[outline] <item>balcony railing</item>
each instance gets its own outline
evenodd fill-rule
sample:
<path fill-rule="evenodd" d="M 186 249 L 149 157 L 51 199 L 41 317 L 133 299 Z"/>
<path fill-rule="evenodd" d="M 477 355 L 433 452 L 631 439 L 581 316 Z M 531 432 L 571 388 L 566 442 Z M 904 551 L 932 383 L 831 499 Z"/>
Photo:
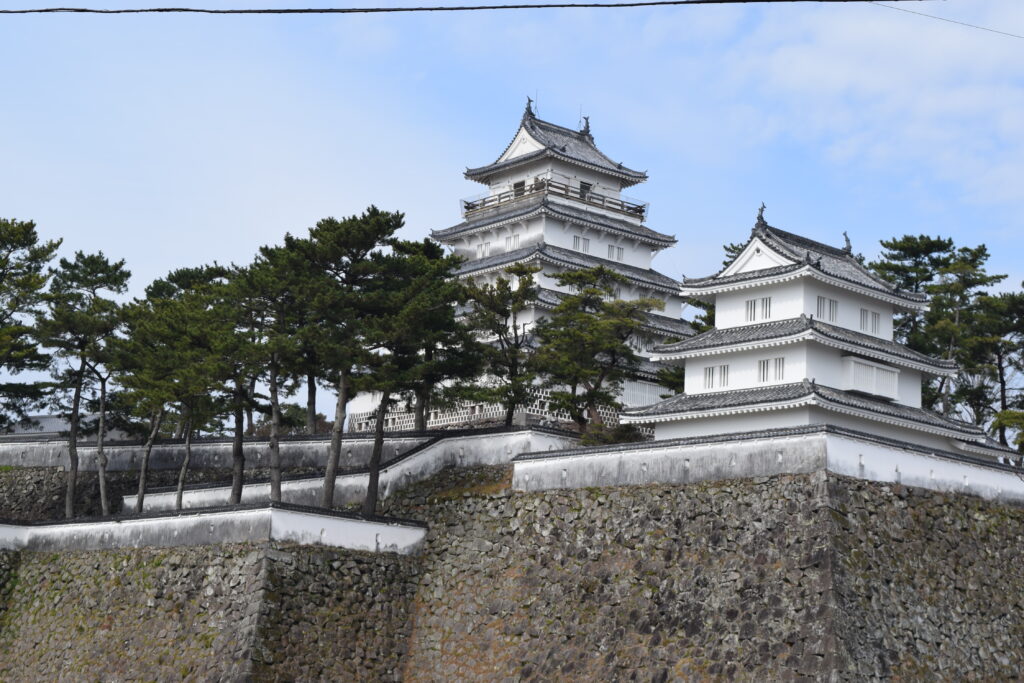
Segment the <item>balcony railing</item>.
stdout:
<path fill-rule="evenodd" d="M 613 211 L 644 220 L 647 214 L 648 204 L 636 202 L 620 198 L 615 198 L 594 192 L 586 188 L 574 187 L 566 183 L 545 179 L 537 179 L 532 182 L 505 192 L 461 201 L 463 217 L 467 217 L 479 211 L 545 193 L 569 198 L 585 204 Z"/>

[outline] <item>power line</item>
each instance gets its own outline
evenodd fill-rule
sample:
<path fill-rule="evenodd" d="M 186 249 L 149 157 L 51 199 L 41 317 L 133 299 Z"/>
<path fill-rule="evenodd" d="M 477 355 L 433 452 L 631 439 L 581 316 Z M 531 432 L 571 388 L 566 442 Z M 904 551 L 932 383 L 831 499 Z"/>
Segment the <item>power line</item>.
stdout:
<path fill-rule="evenodd" d="M 260 9 L 219 9 L 178 7 L 119 9 L 74 8 L 68 7 L 29 9 L 0 10 L 0 14 L 39 14 L 62 13 L 105 14 L 186 13 L 203 14 L 346 14 L 479 11 L 492 10 L 580 8 L 618 8 L 718 4 L 759 4 L 804 2 L 829 3 L 870 2 L 872 0 L 646 0 L 644 1 L 600 3 L 594 2 L 561 2 L 553 3 L 452 6 L 334 8 L 282 8 Z M 896 2 L 923 1 L 919 0 L 892 0 Z"/>
<path fill-rule="evenodd" d="M 937 20 L 988 32 L 1019 39 L 1024 39 L 1024 35 L 1019 35 L 990 28 L 934 15 L 881 3 L 874 0 L 867 0 L 872 4 L 876 6 L 904 12 Z"/>

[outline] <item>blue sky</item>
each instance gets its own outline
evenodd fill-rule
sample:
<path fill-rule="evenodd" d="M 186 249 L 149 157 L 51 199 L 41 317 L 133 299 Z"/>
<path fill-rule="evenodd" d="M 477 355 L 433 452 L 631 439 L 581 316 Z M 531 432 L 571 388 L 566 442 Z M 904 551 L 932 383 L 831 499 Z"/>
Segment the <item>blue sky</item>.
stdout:
<path fill-rule="evenodd" d="M 370 204 L 407 213 L 407 237 L 419 237 L 459 221 L 457 200 L 483 190 L 462 178 L 463 168 L 492 162 L 514 134 L 527 95 L 537 98 L 541 117 L 572 127 L 589 114 L 598 145 L 611 156 L 651 176 L 629 194 L 652 204 L 650 226 L 678 236 L 679 245 L 658 255 L 655 266 L 673 277 L 706 275 L 719 267 L 722 243 L 744 240 L 763 200 L 771 224 L 837 245 L 848 230 L 856 250 L 874 257 L 880 239 L 907 233 L 941 234 L 967 246 L 985 242 L 993 252 L 991 270 L 1009 274 L 1015 288 L 1024 276 L 1019 239 L 1024 232 L 1024 42 L 871 5 L 783 4 L 660 8 L 358 16 L 0 16 L 0 150 L 0 215 L 35 220 L 46 237 L 65 237 L 65 252 L 100 249 L 129 263 L 135 293 L 172 268 L 212 261 L 247 263 L 259 245 L 278 242 L 285 232 L 302 233 L 320 217 L 355 214 Z M 909 8 L 1024 35 L 1024 4 L 1016 0 L 951 0 L 908 4 Z M 139 6 L 147 3 L 90 0 L 89 6 Z M 253 0 L 232 6 L 288 6 Z M 6 7 L 53 4 L 11 0 Z"/>

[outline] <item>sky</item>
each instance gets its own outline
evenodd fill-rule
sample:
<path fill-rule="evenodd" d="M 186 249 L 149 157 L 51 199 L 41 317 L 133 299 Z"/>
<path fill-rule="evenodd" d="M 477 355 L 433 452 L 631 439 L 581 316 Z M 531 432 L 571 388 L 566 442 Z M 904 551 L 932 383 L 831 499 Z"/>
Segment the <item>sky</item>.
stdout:
<path fill-rule="evenodd" d="M 100 250 L 133 270 L 132 295 L 173 268 L 216 261 L 247 263 L 260 245 L 279 243 L 286 232 L 302 234 L 321 217 L 355 215 L 371 204 L 406 214 L 405 237 L 419 238 L 460 221 L 458 200 L 484 191 L 461 172 L 494 161 L 515 133 L 527 96 L 535 98 L 541 118 L 572 127 L 588 115 L 598 146 L 615 160 L 648 172 L 650 180 L 626 192 L 651 206 L 649 227 L 677 236 L 678 245 L 657 255 L 655 268 L 673 277 L 707 275 L 719 270 L 723 243 L 745 241 L 762 201 L 770 224 L 839 246 L 846 230 L 856 251 L 875 257 L 881 240 L 908 233 L 950 236 L 960 245 L 986 244 L 992 252 L 990 271 L 1009 274 L 1006 287 L 1018 287 L 1024 277 L 1024 41 L 865 3 L 756 5 L 328 16 L 76 15 L 0 16 L 0 216 L 35 220 L 43 237 L 64 239 L 61 255 Z M 900 4 L 909 9 L 1024 35 L 1024 4 L 1018 0 L 950 0 Z M 191 0 L 192 7 L 342 6 L 337 3 Z M 138 1 L 81 0 L 77 6 L 130 7 L 159 5 Z M 6 0 L 4 7 L 41 7 L 58 3 Z"/>

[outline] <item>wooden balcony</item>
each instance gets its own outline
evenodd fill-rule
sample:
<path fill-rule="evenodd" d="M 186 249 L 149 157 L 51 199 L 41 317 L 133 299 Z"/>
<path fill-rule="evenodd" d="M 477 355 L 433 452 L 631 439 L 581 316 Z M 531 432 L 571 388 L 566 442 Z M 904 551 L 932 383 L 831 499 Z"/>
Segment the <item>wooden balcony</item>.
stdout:
<path fill-rule="evenodd" d="M 463 217 L 468 218 L 480 211 L 542 194 L 550 194 L 573 199 L 574 201 L 620 213 L 645 221 L 648 204 L 612 197 L 597 193 L 585 188 L 573 187 L 567 184 L 547 179 L 537 179 L 531 183 L 500 193 L 461 201 Z"/>

